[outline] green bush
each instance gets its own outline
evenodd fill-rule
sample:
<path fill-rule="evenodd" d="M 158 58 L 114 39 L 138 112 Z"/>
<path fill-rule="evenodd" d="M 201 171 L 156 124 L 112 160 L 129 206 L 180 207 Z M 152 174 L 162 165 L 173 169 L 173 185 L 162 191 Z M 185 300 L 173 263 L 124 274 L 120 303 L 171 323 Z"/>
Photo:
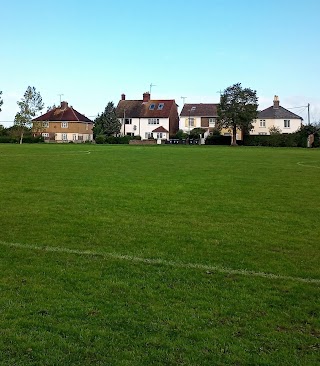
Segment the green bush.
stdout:
<path fill-rule="evenodd" d="M 307 138 L 299 131 L 291 134 L 284 134 L 262 135 L 248 135 L 244 137 L 244 146 L 256 146 L 279 147 L 307 147 Z"/>
<path fill-rule="evenodd" d="M 105 142 L 105 138 L 104 135 L 99 135 L 95 137 L 95 140 L 96 144 L 103 144 Z"/>

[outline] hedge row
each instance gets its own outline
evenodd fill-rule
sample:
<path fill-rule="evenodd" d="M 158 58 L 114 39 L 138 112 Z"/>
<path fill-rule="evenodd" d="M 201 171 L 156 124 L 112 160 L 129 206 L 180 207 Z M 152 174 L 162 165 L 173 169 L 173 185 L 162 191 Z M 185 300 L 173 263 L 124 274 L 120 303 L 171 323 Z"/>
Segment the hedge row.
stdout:
<path fill-rule="evenodd" d="M 41 136 L 35 136 L 37 137 L 30 136 L 27 136 L 23 137 L 23 143 L 40 143 L 44 142 L 44 138 Z M 0 137 L 0 143 L 19 143 L 20 141 L 20 137 L 1 136 Z"/>
<path fill-rule="evenodd" d="M 107 137 L 103 135 L 98 135 L 97 137 L 96 135 L 95 142 L 98 144 L 129 144 L 129 141 L 132 140 L 141 140 L 141 137 L 139 136 L 126 136 L 128 135 L 118 137 L 112 136 L 107 136 Z"/>
<path fill-rule="evenodd" d="M 244 146 L 257 146 L 280 147 L 307 147 L 307 137 L 299 133 L 293 133 L 291 134 L 285 134 L 263 135 L 254 135 L 256 136 L 250 135 L 244 137 Z"/>

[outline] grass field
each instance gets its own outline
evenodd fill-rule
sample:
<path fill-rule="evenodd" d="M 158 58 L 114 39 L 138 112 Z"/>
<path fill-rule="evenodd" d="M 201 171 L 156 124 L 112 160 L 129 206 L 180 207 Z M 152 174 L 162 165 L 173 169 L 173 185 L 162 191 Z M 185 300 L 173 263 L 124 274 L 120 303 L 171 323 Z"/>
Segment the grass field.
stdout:
<path fill-rule="evenodd" d="M 47 145 L 0 145 L 0 270 L 0 366 L 60 365 L 318 365 L 320 361 L 320 226 L 320 150 L 308 149 L 184 146 L 149 146 Z"/>

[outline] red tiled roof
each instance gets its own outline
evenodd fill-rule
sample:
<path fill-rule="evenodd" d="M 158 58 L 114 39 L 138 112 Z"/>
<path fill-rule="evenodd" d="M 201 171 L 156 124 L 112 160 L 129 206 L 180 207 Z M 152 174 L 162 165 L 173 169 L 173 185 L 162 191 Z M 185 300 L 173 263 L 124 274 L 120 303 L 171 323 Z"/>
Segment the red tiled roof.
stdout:
<path fill-rule="evenodd" d="M 71 107 L 69 107 L 66 102 L 65 104 L 65 108 L 58 107 L 53 109 L 42 115 L 32 120 L 35 121 L 62 121 L 77 122 L 81 122 L 94 123 L 90 119 L 80 113 Z"/>
<path fill-rule="evenodd" d="M 220 104 L 208 103 L 201 103 L 199 104 L 184 104 L 183 108 L 180 114 L 180 116 L 185 117 L 193 116 L 202 117 L 216 117 L 217 115 L 217 106 Z"/>
<path fill-rule="evenodd" d="M 143 102 L 143 100 L 120 100 L 116 109 L 116 114 L 118 118 L 123 118 L 125 110 L 125 114 L 126 118 L 169 118 L 171 110 L 173 105 L 175 105 L 175 100 L 151 100 L 147 102 Z M 153 109 L 150 109 L 151 104 L 155 105 Z M 160 109 L 158 108 L 160 104 Z"/>
<path fill-rule="evenodd" d="M 151 132 L 157 132 L 155 133 L 159 132 L 163 132 L 166 133 L 170 132 L 166 130 L 163 126 L 160 126 L 158 127 Z"/>

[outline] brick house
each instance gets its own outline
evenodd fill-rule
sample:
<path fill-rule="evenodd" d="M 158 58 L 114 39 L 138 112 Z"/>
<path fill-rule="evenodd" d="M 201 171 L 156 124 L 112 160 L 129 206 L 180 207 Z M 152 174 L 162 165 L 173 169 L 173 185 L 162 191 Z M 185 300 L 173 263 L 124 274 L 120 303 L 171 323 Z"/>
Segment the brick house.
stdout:
<path fill-rule="evenodd" d="M 33 136 L 42 135 L 46 142 L 78 142 L 93 141 L 93 122 L 88 118 L 77 111 L 73 107 L 69 107 L 67 102 L 63 101 L 59 107 L 55 108 L 32 120 L 32 126 Z"/>

